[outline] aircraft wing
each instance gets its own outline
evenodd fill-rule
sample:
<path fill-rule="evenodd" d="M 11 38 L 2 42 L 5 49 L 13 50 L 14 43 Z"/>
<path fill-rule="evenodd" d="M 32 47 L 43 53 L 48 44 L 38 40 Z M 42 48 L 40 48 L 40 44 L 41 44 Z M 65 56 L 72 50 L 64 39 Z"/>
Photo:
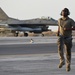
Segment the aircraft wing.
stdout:
<path fill-rule="evenodd" d="M 26 20 L 24 21 L 26 25 L 27 24 L 35 24 L 40 25 L 38 24 L 46 25 L 50 25 L 57 26 L 57 20 L 51 19 L 43 19 L 35 18 L 37 19 Z"/>

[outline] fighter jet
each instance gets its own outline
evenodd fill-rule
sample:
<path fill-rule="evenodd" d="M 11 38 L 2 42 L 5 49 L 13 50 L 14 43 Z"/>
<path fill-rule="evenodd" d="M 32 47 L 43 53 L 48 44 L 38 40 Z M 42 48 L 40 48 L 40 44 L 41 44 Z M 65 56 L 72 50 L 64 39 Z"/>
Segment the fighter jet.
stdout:
<path fill-rule="evenodd" d="M 57 26 L 57 20 L 53 19 L 54 18 L 49 18 L 49 17 L 45 19 L 46 18 L 38 18 L 27 20 L 21 20 L 9 17 L 0 7 L 0 26 L 2 24 L 7 26 L 10 30 L 15 31 L 16 36 L 18 36 L 18 32 L 20 31 L 24 32 L 24 36 L 28 36 L 28 32 L 41 33 L 45 31 L 49 31 L 49 28 L 48 30 L 49 26 Z"/>

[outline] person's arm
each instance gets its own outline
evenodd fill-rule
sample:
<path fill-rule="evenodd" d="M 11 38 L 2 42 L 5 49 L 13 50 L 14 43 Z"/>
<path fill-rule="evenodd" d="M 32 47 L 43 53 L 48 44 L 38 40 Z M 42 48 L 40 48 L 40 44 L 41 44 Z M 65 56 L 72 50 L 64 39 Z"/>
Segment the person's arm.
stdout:
<path fill-rule="evenodd" d="M 59 36 L 60 31 L 60 27 L 58 25 L 58 30 L 56 35 Z"/>
<path fill-rule="evenodd" d="M 64 28 L 64 30 L 75 30 L 75 27 L 71 28 Z"/>

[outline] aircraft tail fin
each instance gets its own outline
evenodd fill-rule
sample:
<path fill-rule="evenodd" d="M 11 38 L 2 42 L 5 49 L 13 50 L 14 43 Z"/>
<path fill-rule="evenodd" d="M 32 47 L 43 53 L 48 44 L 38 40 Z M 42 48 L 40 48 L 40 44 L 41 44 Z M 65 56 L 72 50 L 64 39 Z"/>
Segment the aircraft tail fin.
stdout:
<path fill-rule="evenodd" d="M 9 18 L 7 14 L 0 8 L 0 20 L 7 20 Z"/>

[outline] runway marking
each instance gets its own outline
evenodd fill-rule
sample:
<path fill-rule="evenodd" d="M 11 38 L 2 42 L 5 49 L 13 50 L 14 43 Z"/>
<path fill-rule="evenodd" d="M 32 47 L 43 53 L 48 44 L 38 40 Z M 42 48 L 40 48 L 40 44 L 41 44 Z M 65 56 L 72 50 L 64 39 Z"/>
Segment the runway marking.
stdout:
<path fill-rule="evenodd" d="M 59 59 L 58 53 L 53 53 L 51 54 L 36 54 L 24 55 L 0 55 L 0 62 L 3 61 L 30 61 L 43 60 L 48 60 Z M 75 53 L 73 51 L 72 56 L 72 58 L 75 58 Z"/>

